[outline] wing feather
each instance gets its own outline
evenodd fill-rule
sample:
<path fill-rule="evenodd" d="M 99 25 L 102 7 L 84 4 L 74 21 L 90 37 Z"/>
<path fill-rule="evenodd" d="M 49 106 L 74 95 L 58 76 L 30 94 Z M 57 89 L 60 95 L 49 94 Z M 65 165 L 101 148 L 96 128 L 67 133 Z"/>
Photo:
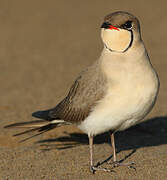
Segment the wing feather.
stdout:
<path fill-rule="evenodd" d="M 76 80 L 72 86 L 67 96 L 54 108 L 49 112 L 49 117 L 62 119 L 68 122 L 74 123 L 78 123 L 82 121 L 87 117 L 99 100 L 101 100 L 105 94 L 106 88 L 106 80 L 104 75 L 102 72 L 98 63 L 95 63 L 95 64 L 91 66 L 83 72 L 80 75 Z"/>

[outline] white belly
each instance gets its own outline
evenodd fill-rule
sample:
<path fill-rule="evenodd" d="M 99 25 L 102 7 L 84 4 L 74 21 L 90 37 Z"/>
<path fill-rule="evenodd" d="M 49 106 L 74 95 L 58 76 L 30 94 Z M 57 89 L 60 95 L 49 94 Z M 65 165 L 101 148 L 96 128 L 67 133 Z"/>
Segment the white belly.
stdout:
<path fill-rule="evenodd" d="M 126 129 L 132 126 L 141 122 L 144 117 L 149 113 L 153 106 L 155 102 L 157 94 L 158 88 L 158 80 L 156 76 L 153 71 L 149 78 L 151 79 L 143 77 L 141 83 L 140 81 L 136 83 L 133 79 L 126 80 L 121 82 L 119 86 L 112 86 L 108 88 L 108 92 L 106 96 L 100 101 L 92 111 L 88 117 L 78 126 L 81 130 L 88 134 L 95 135 L 111 130 L 118 131 Z M 149 79 L 149 83 L 144 81 L 147 80 Z"/>

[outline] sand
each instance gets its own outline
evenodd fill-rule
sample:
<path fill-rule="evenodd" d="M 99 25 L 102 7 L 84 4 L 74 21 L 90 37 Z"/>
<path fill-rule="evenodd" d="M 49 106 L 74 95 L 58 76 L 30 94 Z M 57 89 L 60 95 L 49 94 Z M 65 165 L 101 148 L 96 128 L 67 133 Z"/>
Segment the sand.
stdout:
<path fill-rule="evenodd" d="M 22 1 L 24 0 L 6 1 L 0 0 L 0 80 L 1 84 L 0 95 L 0 179 L 5 180 L 72 180 L 89 179 L 106 180 L 111 179 L 118 180 L 164 180 L 167 176 L 167 115 L 166 111 L 167 103 L 167 78 L 166 73 L 167 61 L 166 20 L 167 16 L 166 5 L 166 1 L 129 1 L 112 0 L 98 1 L 80 1 L 74 0 L 68 1 L 62 0 L 48 1 L 36 0 Z M 100 38 L 100 26 L 104 15 L 117 10 L 123 10 L 128 11 L 136 15 L 141 20 L 142 35 L 153 64 L 159 75 L 161 83 L 160 91 L 157 102 L 153 110 L 146 118 L 149 121 L 125 131 L 116 134 L 116 142 L 118 159 L 127 162 L 136 162 L 136 171 L 125 167 L 120 167 L 114 168 L 112 173 L 98 172 L 93 175 L 89 171 L 89 149 L 87 136 L 73 126 L 60 127 L 40 136 L 21 143 L 18 142 L 28 136 L 16 137 L 11 136 L 20 130 L 9 130 L 2 128 L 7 124 L 24 121 L 28 121 L 33 120 L 31 113 L 38 110 L 48 109 L 56 105 L 67 93 L 71 84 L 75 79 L 78 73 L 97 59 L 102 49 L 102 44 Z M 112 168 L 105 161 L 111 157 L 111 148 L 108 133 L 95 137 L 95 163 L 104 161 L 103 167 Z"/>

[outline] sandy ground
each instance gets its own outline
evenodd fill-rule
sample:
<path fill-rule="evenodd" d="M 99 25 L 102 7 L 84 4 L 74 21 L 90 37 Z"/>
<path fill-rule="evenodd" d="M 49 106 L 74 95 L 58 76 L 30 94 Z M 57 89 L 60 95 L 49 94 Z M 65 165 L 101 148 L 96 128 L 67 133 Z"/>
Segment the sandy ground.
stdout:
<path fill-rule="evenodd" d="M 82 1 L 73 0 L 69 1 L 61 0 L 51 0 L 47 1 L 39 0 L 19 0 L 12 1 L 0 0 L 0 80 L 1 84 L 0 95 L 0 179 L 5 180 L 38 180 L 42 179 L 49 180 L 93 179 L 106 180 L 110 179 L 133 180 L 164 180 L 167 176 L 167 119 L 166 114 L 167 100 L 167 82 L 166 69 L 167 63 L 166 59 L 167 55 L 166 46 L 167 48 L 166 33 L 167 26 L 166 22 L 167 14 L 165 1 L 132 1 L 128 0 L 124 1 L 117 0 L 93 1 L 86 0 Z M 47 109 L 56 105 L 64 96 L 67 93 L 70 86 L 79 72 L 98 58 L 102 48 L 102 44 L 100 38 L 100 27 L 103 16 L 117 10 L 126 10 L 136 15 L 141 21 L 142 32 L 143 38 L 151 58 L 152 62 L 158 73 L 161 81 L 161 87 L 158 99 L 156 105 L 150 114 L 146 118 L 151 120 L 138 126 L 117 134 L 116 139 L 118 158 L 126 162 L 136 162 L 136 171 L 125 167 L 118 167 L 111 173 L 98 172 L 93 176 L 89 171 L 88 165 L 89 155 L 88 140 L 86 135 L 82 134 L 76 127 L 70 126 L 62 127 L 25 142 L 21 143 L 18 142 L 28 136 L 18 137 L 18 138 L 11 136 L 19 130 L 7 130 L 2 127 L 11 123 L 32 120 L 31 113 L 37 110 Z M 104 161 L 111 157 L 111 148 L 109 144 L 109 138 L 107 133 L 96 137 L 95 142 L 95 162 Z M 102 166 L 110 168 L 105 162 Z"/>

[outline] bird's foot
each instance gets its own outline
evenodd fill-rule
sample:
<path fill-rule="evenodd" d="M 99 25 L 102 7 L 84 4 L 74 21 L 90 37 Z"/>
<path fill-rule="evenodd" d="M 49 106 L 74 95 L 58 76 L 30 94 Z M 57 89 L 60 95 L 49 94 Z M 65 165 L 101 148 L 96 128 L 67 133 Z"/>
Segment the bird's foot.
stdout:
<path fill-rule="evenodd" d="M 102 168 L 94 166 L 92 166 L 91 165 L 90 170 L 93 174 L 97 171 L 111 172 L 112 172 L 114 171 L 106 168 Z"/>
<path fill-rule="evenodd" d="M 133 162 L 125 163 L 118 161 L 112 161 L 114 162 L 109 162 L 107 163 L 113 165 L 114 169 L 115 167 L 124 166 L 128 166 L 126 167 L 131 168 L 135 170 L 136 170 L 135 165 L 134 167 L 135 163 Z"/>

